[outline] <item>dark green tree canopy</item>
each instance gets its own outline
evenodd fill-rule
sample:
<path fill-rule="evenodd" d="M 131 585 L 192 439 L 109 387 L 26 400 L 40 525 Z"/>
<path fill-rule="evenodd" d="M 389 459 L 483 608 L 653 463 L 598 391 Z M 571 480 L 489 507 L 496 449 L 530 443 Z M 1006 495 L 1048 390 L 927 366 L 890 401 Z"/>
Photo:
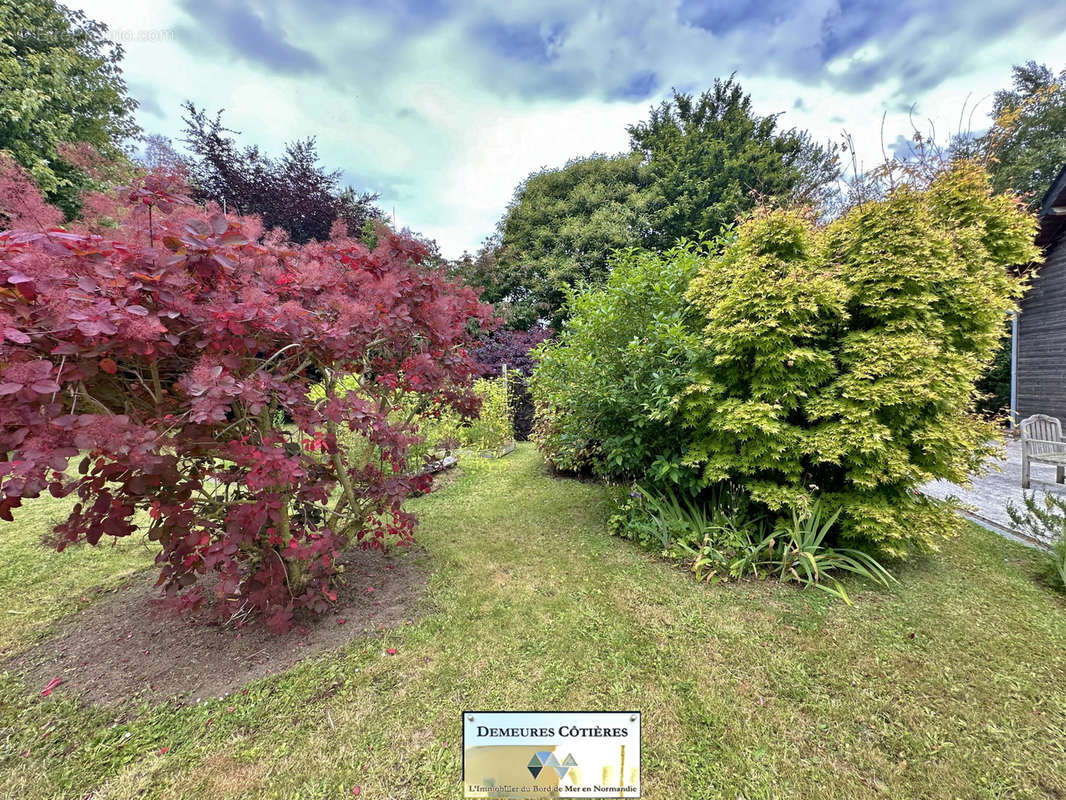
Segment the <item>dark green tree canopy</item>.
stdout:
<path fill-rule="evenodd" d="M 498 231 L 495 268 L 485 286 L 485 300 L 508 303 L 509 324 L 527 329 L 541 317 L 558 323 L 568 287 L 602 283 L 607 273 L 609 257 L 616 250 L 639 245 L 648 227 L 640 192 L 642 180 L 639 157 L 595 155 L 570 161 L 563 168 L 543 170 L 530 176 L 518 188 Z"/>
<path fill-rule="evenodd" d="M 992 115 L 995 123 L 985 138 L 991 162 L 994 188 L 998 191 L 1010 191 L 1023 195 L 1032 210 L 1037 209 L 1044 195 L 1066 162 L 1066 69 L 1056 74 L 1046 66 L 1031 61 L 1013 68 L 1012 88 L 996 92 Z"/>
<path fill-rule="evenodd" d="M 80 192 L 90 179 L 60 155 L 61 144 L 87 142 L 106 157 L 125 159 L 122 143 L 140 132 L 132 117 L 137 103 L 127 95 L 120 68 L 123 49 L 107 38 L 107 26 L 51 0 L 0 0 L 0 150 L 7 152 L 30 173 L 46 196 L 70 216 L 78 209 Z"/>
<path fill-rule="evenodd" d="M 682 237 L 693 237 L 702 231 L 713 235 L 759 203 L 821 205 L 833 189 L 840 170 L 835 147 L 822 147 L 811 141 L 807 133 L 793 129 L 778 131 L 778 115 L 760 117 L 753 111 L 750 97 L 733 78 L 715 81 L 713 88 L 697 97 L 675 91 L 672 98 L 651 109 L 649 119 L 628 127 L 633 151 L 641 155 L 647 175 L 647 204 L 653 227 L 644 241 L 647 246 L 666 250 Z"/>

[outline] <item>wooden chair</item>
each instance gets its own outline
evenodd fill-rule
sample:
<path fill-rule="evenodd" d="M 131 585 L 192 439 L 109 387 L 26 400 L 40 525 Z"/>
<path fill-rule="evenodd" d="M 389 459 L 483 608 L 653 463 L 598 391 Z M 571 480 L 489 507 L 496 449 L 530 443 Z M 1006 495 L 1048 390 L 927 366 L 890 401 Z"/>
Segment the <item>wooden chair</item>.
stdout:
<path fill-rule="evenodd" d="M 1019 427 L 1022 445 L 1022 487 L 1026 489 L 1030 488 L 1030 462 L 1054 465 L 1056 469 L 1056 482 L 1063 485 L 1066 474 L 1066 443 L 1063 439 L 1061 422 L 1057 418 L 1042 414 L 1035 414 L 1021 421 Z"/>

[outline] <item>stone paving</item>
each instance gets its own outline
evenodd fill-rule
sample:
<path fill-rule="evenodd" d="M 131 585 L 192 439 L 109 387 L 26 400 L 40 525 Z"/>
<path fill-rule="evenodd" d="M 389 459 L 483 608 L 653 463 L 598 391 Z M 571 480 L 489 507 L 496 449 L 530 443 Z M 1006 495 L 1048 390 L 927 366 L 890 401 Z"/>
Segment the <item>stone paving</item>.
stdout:
<path fill-rule="evenodd" d="M 944 481 L 933 481 L 923 486 L 922 491 L 935 498 L 945 499 L 952 495 L 961 501 L 963 513 L 989 528 L 1013 538 L 1020 538 L 1030 543 L 1034 542 L 1015 529 L 1007 513 L 1008 502 L 1022 509 L 1021 464 L 1021 443 L 1009 437 L 1006 444 L 1006 458 L 989 460 L 985 474 L 973 477 L 971 487 L 963 487 Z M 1031 490 L 1036 492 L 1039 499 L 1046 492 L 1066 494 L 1066 487 L 1055 483 L 1055 467 L 1033 463 L 1031 467 Z"/>

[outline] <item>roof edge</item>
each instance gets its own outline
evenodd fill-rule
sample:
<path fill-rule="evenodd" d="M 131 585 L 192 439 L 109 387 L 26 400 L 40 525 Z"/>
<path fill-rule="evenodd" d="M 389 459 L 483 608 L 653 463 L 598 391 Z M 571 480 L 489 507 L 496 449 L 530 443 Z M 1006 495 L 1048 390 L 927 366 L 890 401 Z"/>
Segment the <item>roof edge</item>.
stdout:
<path fill-rule="evenodd" d="M 1035 240 L 1036 244 L 1046 249 L 1055 244 L 1066 228 L 1066 213 L 1055 213 L 1053 209 L 1066 207 L 1066 164 L 1062 169 L 1043 198 L 1038 213 L 1038 230 Z"/>

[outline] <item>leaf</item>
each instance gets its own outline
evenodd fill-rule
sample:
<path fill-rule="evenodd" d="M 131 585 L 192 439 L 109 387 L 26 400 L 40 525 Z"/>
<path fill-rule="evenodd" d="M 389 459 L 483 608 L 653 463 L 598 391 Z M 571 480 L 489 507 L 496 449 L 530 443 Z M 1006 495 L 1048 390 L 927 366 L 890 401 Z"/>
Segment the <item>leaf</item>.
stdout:
<path fill-rule="evenodd" d="M 137 316 L 146 316 L 150 313 L 148 309 L 143 306 L 135 304 L 126 307 L 126 311 Z"/>
<path fill-rule="evenodd" d="M 49 696 L 54 690 L 56 688 L 64 682 L 62 678 L 57 677 L 51 680 L 40 694 L 40 696 L 45 697 Z"/>
<path fill-rule="evenodd" d="M 229 257 L 219 252 L 214 252 L 212 258 L 222 267 L 227 270 L 233 270 L 236 265 Z"/>
<path fill-rule="evenodd" d="M 209 236 L 211 233 L 211 228 L 201 219 L 195 218 L 186 223 L 185 229 L 196 236 L 205 237 Z"/>
<path fill-rule="evenodd" d="M 229 224 L 225 216 L 217 213 L 210 216 L 209 221 L 211 229 L 216 235 L 222 235 L 228 230 Z"/>
<path fill-rule="evenodd" d="M 0 396 L 4 396 L 12 394 L 19 391 L 23 388 L 23 383 L 5 382 L 0 384 Z"/>
<path fill-rule="evenodd" d="M 32 340 L 27 334 L 17 329 L 9 327 L 5 327 L 3 330 L 3 334 L 6 339 L 19 344 L 29 344 Z"/>

